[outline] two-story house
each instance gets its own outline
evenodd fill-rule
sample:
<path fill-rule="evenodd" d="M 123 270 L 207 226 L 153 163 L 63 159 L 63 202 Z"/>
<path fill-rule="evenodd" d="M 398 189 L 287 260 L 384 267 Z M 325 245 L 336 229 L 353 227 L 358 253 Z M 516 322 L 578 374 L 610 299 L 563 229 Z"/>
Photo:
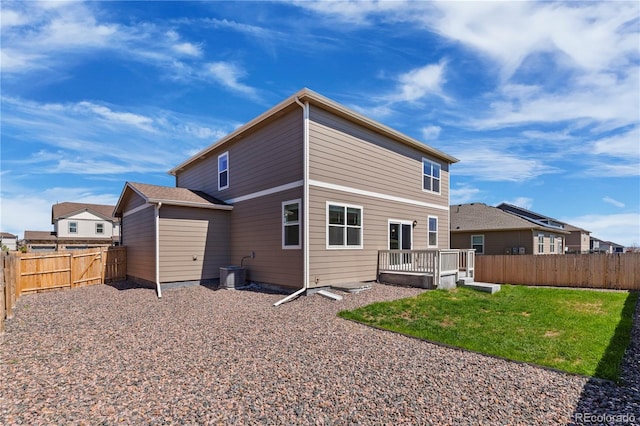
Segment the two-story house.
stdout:
<path fill-rule="evenodd" d="M 99 247 L 107 247 L 119 244 L 120 234 L 120 219 L 113 216 L 114 205 L 105 205 L 69 202 L 64 202 L 52 205 L 51 222 L 54 228 L 53 232 L 47 231 L 25 231 L 25 243 L 29 251 L 47 251 L 81 249 Z"/>
<path fill-rule="evenodd" d="M 219 279 L 219 267 L 243 263 L 252 281 L 303 291 L 343 283 L 376 279 L 378 250 L 397 249 L 449 249 L 449 168 L 457 159 L 347 108 L 308 89 L 303 89 L 169 171 L 176 179 L 176 188 L 126 182 L 114 213 L 122 219 L 122 243 L 127 246 L 129 275 L 132 279 L 153 284 L 160 290 L 160 284 L 179 281 L 202 281 Z"/>
<path fill-rule="evenodd" d="M 0 245 L 4 250 L 5 248 L 9 251 L 13 251 L 17 250 L 17 236 L 10 233 L 4 232 L 0 232 Z"/>

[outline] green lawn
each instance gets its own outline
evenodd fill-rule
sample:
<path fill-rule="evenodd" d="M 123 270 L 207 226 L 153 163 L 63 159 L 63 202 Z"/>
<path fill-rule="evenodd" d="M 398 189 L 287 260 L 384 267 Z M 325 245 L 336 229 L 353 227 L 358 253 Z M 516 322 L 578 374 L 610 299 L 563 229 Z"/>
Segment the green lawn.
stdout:
<path fill-rule="evenodd" d="M 620 372 L 620 363 L 629 342 L 637 293 L 558 289 L 503 285 L 501 291 L 492 295 L 464 288 L 448 291 L 442 290 L 428 291 L 415 297 L 388 302 L 377 303 L 351 311 L 341 311 L 339 316 L 377 327 L 424 339 L 510 359 L 551 367 L 569 372 L 618 381 Z"/>

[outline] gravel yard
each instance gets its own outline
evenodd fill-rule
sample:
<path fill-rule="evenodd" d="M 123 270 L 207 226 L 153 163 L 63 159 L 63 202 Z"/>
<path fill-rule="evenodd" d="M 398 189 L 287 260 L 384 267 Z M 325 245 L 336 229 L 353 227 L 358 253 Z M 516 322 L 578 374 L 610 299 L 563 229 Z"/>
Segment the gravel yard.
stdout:
<path fill-rule="evenodd" d="M 377 301 L 416 295 L 423 290 L 379 285 L 359 294 L 346 294 L 340 303 L 318 296 L 304 297 L 276 308 L 271 305 L 284 296 L 250 291 L 214 290 L 199 286 L 164 291 L 160 300 L 151 289 L 117 289 L 103 284 L 74 290 L 23 296 L 0 339 L 0 424 L 231 424 L 568 424 L 580 413 L 632 414 L 640 422 L 638 322 L 634 325 L 634 354 L 627 356 L 624 377 L 627 383 L 619 386 L 444 347 L 359 325 L 336 317 L 336 312 Z"/>

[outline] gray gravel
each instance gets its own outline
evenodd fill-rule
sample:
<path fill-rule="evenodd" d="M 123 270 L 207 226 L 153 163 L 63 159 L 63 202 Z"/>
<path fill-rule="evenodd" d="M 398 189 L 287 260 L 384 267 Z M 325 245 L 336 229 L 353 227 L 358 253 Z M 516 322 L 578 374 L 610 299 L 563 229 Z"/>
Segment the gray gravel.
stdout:
<path fill-rule="evenodd" d="M 0 339 L 0 424 L 292 424 L 566 424 L 575 420 L 575 413 L 628 413 L 640 421 L 640 400 L 638 396 L 638 343 L 640 335 L 636 321 L 634 355 L 626 358 L 625 384 L 619 386 L 444 347 L 359 325 L 336 317 L 336 312 L 377 301 L 416 295 L 422 290 L 376 285 L 371 290 L 356 294 L 346 294 L 339 303 L 317 295 L 304 297 L 276 308 L 271 305 L 283 295 L 195 287 L 167 290 L 159 301 L 151 289 L 119 289 L 103 285 L 74 290 L 23 296 Z"/>

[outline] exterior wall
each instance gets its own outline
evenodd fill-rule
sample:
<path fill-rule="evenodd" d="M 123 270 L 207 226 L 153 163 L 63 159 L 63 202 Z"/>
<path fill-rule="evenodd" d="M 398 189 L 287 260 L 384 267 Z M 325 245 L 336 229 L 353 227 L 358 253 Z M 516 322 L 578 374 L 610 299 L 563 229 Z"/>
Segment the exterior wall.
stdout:
<path fill-rule="evenodd" d="M 8 237 L 0 237 L 0 246 L 2 245 L 6 246 L 9 251 L 13 251 L 17 250 L 17 240 L 16 238 Z"/>
<path fill-rule="evenodd" d="M 543 255 L 554 254 L 564 254 L 564 250 L 559 251 L 557 246 L 558 238 L 563 238 L 563 245 L 566 245 L 566 239 L 567 235 L 556 234 L 548 232 L 539 231 L 533 230 L 533 254 L 539 254 Z M 538 236 L 543 234 L 543 252 L 539 251 Z M 555 250 L 553 251 L 550 250 L 551 236 L 555 236 Z"/>
<path fill-rule="evenodd" d="M 247 279 L 252 281 L 273 284 L 286 287 L 299 288 L 303 287 L 303 249 L 282 249 L 282 202 L 303 198 L 302 187 L 274 194 L 236 203 L 231 213 L 231 264 L 240 265 L 242 258 L 255 252 L 255 259 L 245 259 L 243 264 L 247 269 Z M 300 240 L 303 245 L 302 210 L 301 204 L 300 216 Z"/>
<path fill-rule="evenodd" d="M 229 265 L 230 219 L 230 212 L 228 211 L 170 206 L 164 206 L 160 207 L 160 282 L 166 282 L 219 279 L 219 267 Z"/>
<path fill-rule="evenodd" d="M 57 220 L 53 227 L 59 238 L 72 238 L 76 240 L 93 240 L 108 239 L 110 244 L 113 235 L 120 235 L 114 231 L 114 222 L 92 214 L 89 212 L 83 212 L 67 218 Z M 69 233 L 69 223 L 74 221 L 77 225 L 77 233 Z M 100 222 L 103 226 L 103 233 L 96 233 L 96 226 Z"/>
<path fill-rule="evenodd" d="M 448 163 L 429 156 L 418 150 L 394 141 L 327 112 L 312 105 L 310 117 L 310 179 L 343 185 L 351 187 L 449 207 L 449 167 Z M 422 191 L 422 161 L 423 157 L 441 165 L 441 194 Z"/>
<path fill-rule="evenodd" d="M 572 231 L 571 234 L 566 236 L 566 243 L 567 251 L 570 252 L 588 253 L 590 249 L 590 238 L 588 233 L 584 233 L 580 231 Z"/>
<path fill-rule="evenodd" d="M 155 207 L 151 205 L 130 215 L 126 215 L 127 210 L 132 210 L 127 204 L 123 209 L 124 214 L 122 219 L 123 235 L 123 245 L 127 246 L 127 275 L 135 279 L 139 279 L 155 283 Z"/>
<path fill-rule="evenodd" d="M 410 222 L 417 221 L 417 226 L 413 228 L 412 249 L 427 249 L 427 216 L 435 216 L 439 217 L 438 236 L 438 249 L 449 249 L 448 212 L 414 205 L 326 189 L 311 187 L 310 192 L 310 287 L 319 287 L 356 281 L 368 281 L 377 279 L 377 269 L 378 251 L 389 249 L 389 219 Z M 327 201 L 362 206 L 362 248 L 347 248 L 341 249 L 327 248 Z"/>
<path fill-rule="evenodd" d="M 302 180 L 303 176 L 303 130 L 302 109 L 298 107 L 241 139 L 212 151 L 203 159 L 195 162 L 176 174 L 176 186 L 202 191 L 226 201 L 245 195 Z M 218 155 L 228 151 L 229 188 L 218 191 Z"/>
<path fill-rule="evenodd" d="M 472 249 L 471 238 L 474 235 L 484 235 L 484 254 L 491 255 L 502 255 L 507 254 L 507 248 L 512 255 L 512 247 L 524 247 L 526 254 L 532 254 L 537 253 L 537 246 L 534 248 L 534 238 L 531 230 L 514 230 L 510 231 L 489 231 L 459 232 L 451 233 L 451 248 L 462 249 Z"/>
<path fill-rule="evenodd" d="M 377 274 L 377 260 L 378 250 L 389 249 L 389 219 L 410 222 L 417 221 L 417 226 L 413 228 L 413 249 L 427 249 L 428 227 L 428 216 L 438 217 L 438 249 L 449 249 L 449 165 L 418 150 L 399 143 L 330 113 L 315 106 L 311 106 L 310 119 L 310 263 L 310 287 L 319 287 L 352 281 L 376 280 Z M 327 201 L 357 205 L 363 207 L 362 249 L 327 249 Z M 423 191 L 422 158 L 441 164 L 441 194 Z"/>

